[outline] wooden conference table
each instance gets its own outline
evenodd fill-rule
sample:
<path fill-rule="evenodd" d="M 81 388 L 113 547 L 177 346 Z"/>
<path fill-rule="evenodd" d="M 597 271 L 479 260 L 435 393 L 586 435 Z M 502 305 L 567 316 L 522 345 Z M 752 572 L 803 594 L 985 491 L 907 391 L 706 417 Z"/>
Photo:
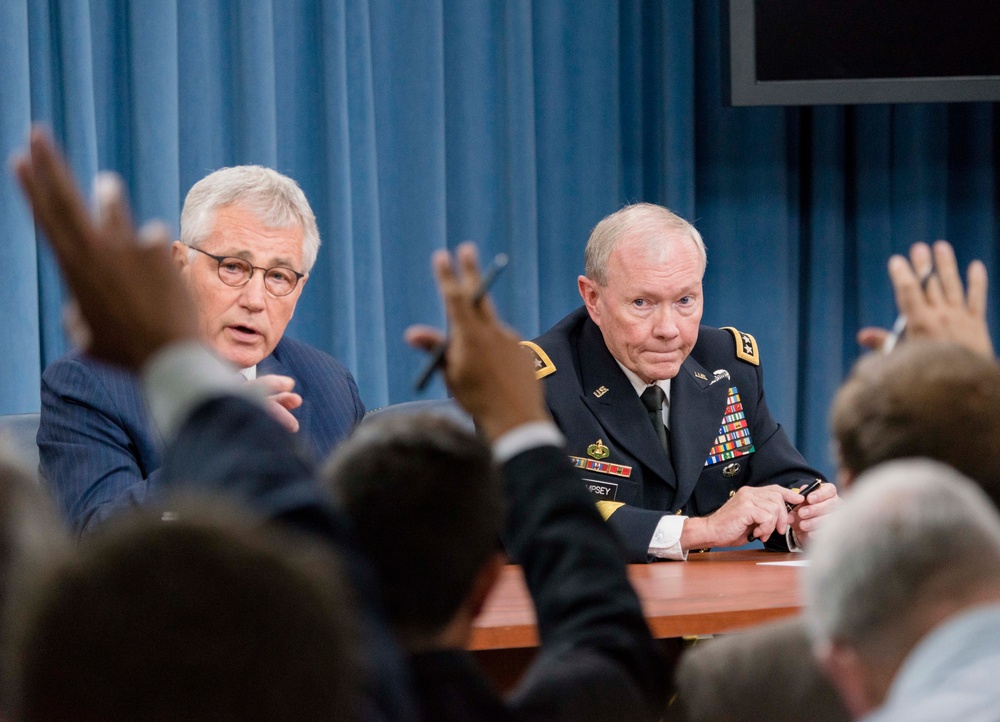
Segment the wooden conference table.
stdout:
<path fill-rule="evenodd" d="M 794 615 L 801 607 L 797 580 L 802 567 L 778 566 L 760 566 L 758 562 L 801 560 L 801 555 L 753 550 L 691 553 L 687 562 L 665 562 L 629 565 L 629 576 L 642 602 L 645 615 L 654 636 L 661 639 L 722 633 Z M 516 668 L 522 669 L 531 659 L 538 644 L 534 609 L 519 566 L 509 565 L 503 569 L 500 579 L 475 624 L 470 646 L 483 666 L 495 670 L 491 674 L 503 687 L 511 682 Z"/>

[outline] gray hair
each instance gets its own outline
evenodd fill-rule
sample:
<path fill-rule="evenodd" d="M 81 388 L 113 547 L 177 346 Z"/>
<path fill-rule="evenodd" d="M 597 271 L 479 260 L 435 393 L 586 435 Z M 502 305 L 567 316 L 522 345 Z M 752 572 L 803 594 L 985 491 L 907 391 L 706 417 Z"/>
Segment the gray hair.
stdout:
<path fill-rule="evenodd" d="M 883 661 L 900 663 L 925 631 L 923 612 L 944 599 L 959 604 L 984 589 L 1000 589 L 1000 516 L 980 487 L 947 465 L 925 459 L 911 459 L 885 463 L 861 475 L 835 513 L 827 519 L 810 550 L 811 562 L 802 579 L 810 635 L 817 644 L 836 642 Z"/>
<path fill-rule="evenodd" d="M 659 251 L 661 255 L 666 247 L 662 240 L 662 231 L 675 231 L 687 236 L 695 243 L 701 259 L 703 271 L 707 264 L 707 251 L 701 235 L 692 224 L 664 207 L 649 203 L 637 203 L 626 206 L 602 219 L 592 230 L 585 249 L 585 275 L 601 287 L 607 285 L 607 266 L 610 257 L 623 235 L 627 232 L 638 234 L 647 244 L 648 248 Z"/>
<path fill-rule="evenodd" d="M 314 214 L 303 192 L 296 182 L 272 169 L 256 165 L 246 165 L 219 169 L 197 182 L 187 194 L 181 216 L 181 242 L 198 249 L 213 229 L 215 211 L 224 206 L 237 205 L 254 213 L 267 226 L 279 228 L 299 225 L 303 231 L 302 251 L 304 272 L 309 273 L 316 259 L 320 244 L 320 238 Z"/>

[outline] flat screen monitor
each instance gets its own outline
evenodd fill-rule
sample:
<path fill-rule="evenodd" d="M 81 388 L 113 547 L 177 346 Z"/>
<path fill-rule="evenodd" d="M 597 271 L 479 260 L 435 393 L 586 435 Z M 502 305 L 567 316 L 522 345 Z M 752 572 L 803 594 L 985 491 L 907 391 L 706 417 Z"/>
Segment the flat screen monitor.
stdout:
<path fill-rule="evenodd" d="M 729 93 L 732 106 L 987 101 L 1000 101 L 1000 0 L 728 0 Z"/>

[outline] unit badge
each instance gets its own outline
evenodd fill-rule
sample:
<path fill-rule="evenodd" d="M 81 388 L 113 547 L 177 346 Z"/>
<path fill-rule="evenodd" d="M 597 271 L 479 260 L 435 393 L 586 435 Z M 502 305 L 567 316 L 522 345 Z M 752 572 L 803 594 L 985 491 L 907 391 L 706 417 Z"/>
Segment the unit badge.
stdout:
<path fill-rule="evenodd" d="M 595 443 L 588 446 L 587 449 L 587 454 L 593 458 L 599 460 L 605 459 L 610 455 L 610 451 L 608 447 L 604 445 L 602 440 L 598 439 Z"/>

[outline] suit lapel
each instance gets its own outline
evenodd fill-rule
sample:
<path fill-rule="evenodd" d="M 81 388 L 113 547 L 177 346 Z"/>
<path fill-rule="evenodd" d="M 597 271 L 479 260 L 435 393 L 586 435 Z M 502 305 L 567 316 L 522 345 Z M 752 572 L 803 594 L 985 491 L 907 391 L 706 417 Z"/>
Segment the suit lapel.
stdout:
<path fill-rule="evenodd" d="M 583 401 L 610 436 L 604 441 L 610 445 L 616 444 L 668 483 L 674 484 L 674 474 L 646 412 L 635 390 L 607 348 L 598 327 L 588 319 L 581 333 L 577 352 L 580 365 Z M 609 460 L 614 461 L 614 453 Z"/>
<path fill-rule="evenodd" d="M 306 397 L 302 389 L 299 385 L 299 381 L 296 377 L 285 365 L 281 359 L 282 342 L 279 342 L 272 353 L 268 356 L 261 360 L 257 367 L 257 377 L 272 374 L 287 376 L 296 379 L 296 387 L 292 390 L 303 395 L 303 404 L 298 408 L 290 412 L 300 421 L 300 427 L 304 426 L 305 421 L 308 415 L 309 407 L 306 401 Z"/>
<path fill-rule="evenodd" d="M 718 433 L 725 409 L 729 380 L 724 377 L 715 382 L 712 373 L 705 370 L 699 363 L 689 356 L 682 365 L 679 374 L 671 381 L 670 406 L 670 430 L 671 446 L 678 487 L 676 505 L 682 506 L 687 503 L 699 479 L 709 452 Z"/>

